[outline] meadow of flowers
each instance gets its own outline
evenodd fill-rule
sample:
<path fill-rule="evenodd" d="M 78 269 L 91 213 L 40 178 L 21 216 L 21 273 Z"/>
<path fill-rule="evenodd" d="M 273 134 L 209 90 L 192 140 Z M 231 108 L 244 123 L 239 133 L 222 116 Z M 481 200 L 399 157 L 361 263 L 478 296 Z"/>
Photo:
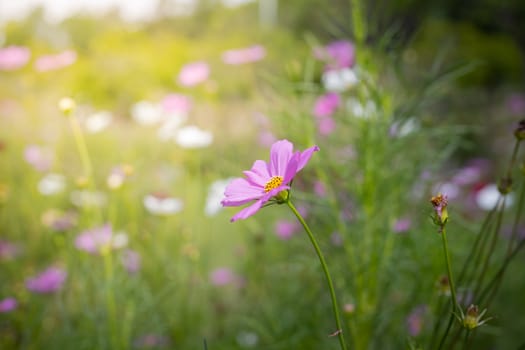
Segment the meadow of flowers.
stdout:
<path fill-rule="evenodd" d="M 56 24 L 46 23 L 37 11 L 25 20 L 5 25 L 0 47 L 0 349 L 360 349 L 521 349 L 524 345 L 525 280 L 521 271 L 525 241 L 525 92 L 507 84 L 489 90 L 479 81 L 490 65 L 480 65 L 475 55 L 460 62 L 458 52 L 427 46 L 439 25 L 432 21 L 411 39 L 400 44 L 393 35 L 370 41 L 371 26 L 358 1 L 350 1 L 351 18 L 341 17 L 346 29 L 298 34 L 283 25 L 257 26 L 257 8 L 254 4 L 175 20 L 164 18 L 142 24 L 121 22 L 113 13 L 99 19 L 81 15 Z"/>

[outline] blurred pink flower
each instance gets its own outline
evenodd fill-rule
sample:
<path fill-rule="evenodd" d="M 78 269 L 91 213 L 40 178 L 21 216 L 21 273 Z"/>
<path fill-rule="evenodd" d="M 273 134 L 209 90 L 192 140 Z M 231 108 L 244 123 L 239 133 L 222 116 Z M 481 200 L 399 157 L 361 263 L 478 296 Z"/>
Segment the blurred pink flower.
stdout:
<path fill-rule="evenodd" d="M 396 233 L 402 233 L 408 231 L 411 227 L 412 223 L 410 219 L 408 218 L 400 218 L 394 223 L 393 227 L 393 231 Z"/>
<path fill-rule="evenodd" d="M 313 111 L 314 116 L 319 118 L 332 116 L 340 105 L 341 101 L 340 96 L 336 93 L 331 92 L 324 95 L 318 97 L 315 103 Z"/>
<path fill-rule="evenodd" d="M 170 342 L 168 338 L 164 336 L 153 334 L 146 334 L 134 340 L 133 345 L 137 348 L 154 348 L 165 347 L 169 346 Z"/>
<path fill-rule="evenodd" d="M 342 246 L 343 244 L 343 238 L 338 232 L 334 232 L 333 234 L 332 232 L 331 238 L 330 236 L 331 241 L 334 246 Z"/>
<path fill-rule="evenodd" d="M 15 70 L 24 66 L 29 60 L 31 54 L 28 48 L 19 46 L 8 46 L 10 47 L 0 48 L 0 70 Z"/>
<path fill-rule="evenodd" d="M 138 272 L 140 270 L 141 264 L 141 257 L 138 252 L 131 250 L 127 249 L 129 250 L 124 251 L 122 257 L 121 256 L 121 261 L 124 267 L 130 274 L 134 274 Z"/>
<path fill-rule="evenodd" d="M 161 103 L 164 111 L 167 113 L 174 113 L 185 114 L 189 113 L 192 107 L 192 100 L 188 96 L 181 94 L 172 93 L 165 96 Z"/>
<path fill-rule="evenodd" d="M 33 292 L 45 294 L 52 293 L 61 289 L 67 277 L 67 273 L 65 270 L 55 267 L 50 267 L 37 276 L 27 279 L 26 284 L 27 289 Z"/>
<path fill-rule="evenodd" d="M 317 196 L 321 197 L 325 197 L 326 195 L 326 187 L 324 183 L 320 181 L 315 181 L 314 184 L 314 191 Z"/>
<path fill-rule="evenodd" d="M 506 103 L 507 108 L 508 108 L 513 115 L 516 115 L 521 116 L 525 114 L 525 94 L 513 93 L 507 98 Z"/>
<path fill-rule="evenodd" d="M 67 50 L 60 53 L 53 55 L 47 55 L 41 56 L 36 60 L 34 65 L 36 70 L 40 72 L 44 72 L 48 71 L 55 70 L 66 67 L 75 63 L 77 57 L 77 53 L 72 50 Z"/>
<path fill-rule="evenodd" d="M 16 299 L 12 297 L 9 297 L 2 300 L 0 300 L 0 313 L 5 313 L 10 312 L 16 309 L 18 305 L 18 303 Z"/>
<path fill-rule="evenodd" d="M 100 253 L 101 249 L 111 246 L 113 233 L 112 230 L 111 225 L 105 224 L 103 226 L 84 231 L 76 237 L 75 241 L 75 245 L 77 249 L 87 252 L 91 254 L 96 254 Z"/>
<path fill-rule="evenodd" d="M 199 84 L 205 81 L 209 78 L 210 70 L 209 66 L 206 62 L 202 61 L 198 61 L 186 65 L 182 67 L 180 73 L 179 71 L 178 80 L 179 84 L 186 87 L 191 87 Z"/>
<path fill-rule="evenodd" d="M 249 47 L 245 48 L 230 50 L 223 52 L 222 57 L 223 62 L 227 64 L 234 65 L 238 65 L 255 62 L 263 59 L 266 55 L 266 50 L 263 46 L 259 45 L 254 45 Z"/>
<path fill-rule="evenodd" d="M 414 337 L 419 335 L 423 329 L 424 323 L 424 318 L 427 311 L 427 305 L 421 305 L 414 308 L 408 316 L 406 322 L 409 334 Z"/>
<path fill-rule="evenodd" d="M 211 272 L 210 277 L 210 281 L 213 285 L 218 286 L 222 286 L 230 284 L 235 282 L 239 279 L 238 278 L 230 268 L 222 267 L 221 268 L 217 268 Z"/>
<path fill-rule="evenodd" d="M 270 146 L 277 141 L 277 140 L 274 134 L 270 131 L 266 130 L 263 130 L 259 132 L 258 141 L 261 146 L 269 147 Z"/>
<path fill-rule="evenodd" d="M 270 153 L 270 159 L 269 164 L 261 160 L 256 160 L 250 170 L 244 172 L 245 178 L 237 178 L 231 181 L 225 191 L 225 197 L 221 203 L 224 206 L 240 206 L 255 201 L 250 206 L 245 208 L 231 218 L 231 222 L 241 219 L 245 219 L 255 214 L 262 206 L 280 193 L 290 189 L 289 183 L 293 180 L 294 176 L 307 164 L 314 152 L 320 149 L 316 146 L 311 147 L 302 152 L 293 152 L 293 144 L 287 140 L 279 140 L 272 145 Z"/>
<path fill-rule="evenodd" d="M 298 223 L 294 221 L 280 220 L 276 222 L 275 229 L 276 234 L 279 238 L 283 240 L 287 240 L 291 238 L 299 229 L 300 228 Z"/>
<path fill-rule="evenodd" d="M 49 170 L 53 161 L 53 157 L 50 151 L 46 149 L 36 145 L 30 145 L 25 148 L 24 153 L 24 158 L 28 164 L 30 164 L 36 170 L 41 172 L 45 172 Z"/>
<path fill-rule="evenodd" d="M 317 125 L 318 131 L 321 136 L 327 136 L 333 133 L 336 129 L 336 125 L 335 120 L 331 117 L 324 117 L 322 118 L 317 118 Z"/>
<path fill-rule="evenodd" d="M 314 52 L 315 57 L 322 60 L 326 62 L 325 70 L 336 70 L 344 68 L 348 68 L 353 66 L 355 62 L 355 50 L 354 46 L 351 42 L 343 40 L 331 42 L 323 48 L 316 48 Z"/>
<path fill-rule="evenodd" d="M 10 260 L 17 256 L 19 254 L 20 250 L 18 246 L 9 242 L 4 240 L 0 240 L 0 260 Z"/>

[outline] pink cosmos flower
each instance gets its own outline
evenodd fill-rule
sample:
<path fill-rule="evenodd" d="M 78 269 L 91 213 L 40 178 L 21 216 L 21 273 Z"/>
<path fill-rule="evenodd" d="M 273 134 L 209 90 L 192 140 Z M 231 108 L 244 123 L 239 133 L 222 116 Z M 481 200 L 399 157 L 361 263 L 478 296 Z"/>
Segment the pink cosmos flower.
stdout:
<path fill-rule="evenodd" d="M 227 64 L 234 65 L 238 65 L 250 63 L 258 61 L 263 59 L 266 55 L 266 50 L 263 46 L 259 45 L 253 45 L 253 46 L 245 48 L 225 51 L 222 55 L 222 61 Z"/>
<path fill-rule="evenodd" d="M 71 65 L 77 60 L 77 55 L 75 51 L 71 50 L 67 50 L 60 53 L 53 55 L 45 55 L 38 58 L 35 62 L 35 69 L 40 72 L 44 72 L 48 71 L 55 70 Z"/>
<path fill-rule="evenodd" d="M 220 267 L 222 268 L 217 268 L 210 273 L 210 281 L 213 285 L 218 286 L 222 286 L 230 284 L 236 281 L 237 277 L 234 272 L 230 269 L 225 267 Z"/>
<path fill-rule="evenodd" d="M 209 76 L 210 72 L 209 66 L 206 62 L 200 61 L 192 63 L 183 66 L 178 76 L 178 81 L 180 85 L 187 87 L 191 87 L 199 84 L 207 80 Z"/>
<path fill-rule="evenodd" d="M 18 305 L 18 303 L 16 299 L 12 297 L 9 297 L 2 300 L 0 300 L 0 313 L 6 313 L 12 311 L 16 309 Z"/>
<path fill-rule="evenodd" d="M 328 93 L 319 97 L 318 97 L 315 103 L 313 111 L 314 116 L 319 118 L 332 116 L 339 106 L 341 102 L 340 96 L 336 93 Z"/>
<path fill-rule="evenodd" d="M 62 286 L 65 281 L 68 273 L 64 270 L 56 267 L 50 267 L 37 276 L 30 278 L 26 281 L 26 285 L 27 289 L 33 292 L 45 294 L 54 292 L 59 290 Z"/>
<path fill-rule="evenodd" d="M 185 95 L 174 93 L 165 96 L 162 102 L 162 106 L 164 111 L 168 113 L 174 113 L 185 114 L 189 113 L 192 107 L 192 102 L 191 98 Z"/>
<path fill-rule="evenodd" d="M 323 60 L 327 62 L 325 69 L 328 70 L 336 70 L 344 68 L 348 68 L 353 66 L 355 62 L 355 49 L 352 43 L 344 40 L 332 42 L 323 48 L 317 48 L 314 52 L 316 58 Z"/>
<path fill-rule="evenodd" d="M 22 67 L 28 62 L 31 55 L 29 49 L 25 47 L 15 46 L 11 46 L 0 49 L 0 70 L 14 70 Z"/>
<path fill-rule="evenodd" d="M 133 274 L 137 273 L 140 269 L 141 265 L 141 257 L 139 253 L 135 251 L 129 249 L 125 251 L 124 251 L 122 256 L 121 259 L 122 264 L 128 273 Z"/>
<path fill-rule="evenodd" d="M 255 214 L 263 205 L 282 192 L 291 189 L 290 184 L 294 177 L 307 163 L 314 152 L 319 150 L 318 146 L 311 147 L 302 152 L 293 152 L 293 144 L 287 140 L 279 140 L 272 145 L 270 153 L 270 159 L 269 164 L 261 160 L 256 160 L 250 170 L 243 172 L 246 178 L 236 178 L 228 185 L 225 191 L 225 197 L 221 203 L 224 206 L 240 206 L 255 201 L 255 202 L 238 213 L 230 220 L 233 222 L 240 219 L 245 219 Z"/>
<path fill-rule="evenodd" d="M 101 249 L 112 246 L 113 232 L 110 224 L 106 224 L 106 225 L 88 230 L 85 231 L 78 235 L 75 240 L 75 246 L 80 250 L 87 252 L 91 254 L 96 254 L 100 253 Z"/>

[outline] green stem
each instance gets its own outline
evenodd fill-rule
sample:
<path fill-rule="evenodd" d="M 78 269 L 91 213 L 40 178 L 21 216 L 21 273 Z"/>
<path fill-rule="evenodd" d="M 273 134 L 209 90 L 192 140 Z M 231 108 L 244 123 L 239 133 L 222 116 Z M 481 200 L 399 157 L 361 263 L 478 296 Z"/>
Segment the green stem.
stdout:
<path fill-rule="evenodd" d="M 444 334 L 440 342 L 439 349 L 442 349 L 443 345 L 452 325 L 455 315 L 454 315 L 458 307 L 457 302 L 456 292 L 453 280 L 449 251 L 446 236 L 446 228 L 442 225 L 441 232 L 443 245 L 443 249 L 446 263 L 451 295 L 452 312 L 446 329 Z"/>
<path fill-rule="evenodd" d="M 342 350 L 346 350 L 346 344 L 344 339 L 343 330 L 340 319 L 335 291 L 333 284 L 326 262 L 319 246 L 312 232 L 309 227 L 306 223 L 301 215 L 289 199 L 285 202 L 295 215 L 305 230 L 317 254 L 326 278 L 330 293 L 332 304 L 333 311 L 336 323 L 337 329 L 337 334 L 339 339 L 340 345 Z"/>
<path fill-rule="evenodd" d="M 81 129 L 77 119 L 73 115 L 68 117 L 69 118 L 76 145 L 80 156 L 84 171 L 84 175 L 91 181 L 92 171 L 92 167 L 89 155 L 84 137 Z"/>
<path fill-rule="evenodd" d="M 120 343 L 118 337 L 116 326 L 116 306 L 114 297 L 113 292 L 113 270 L 112 253 L 109 247 L 108 251 L 103 251 L 104 269 L 105 273 L 106 285 L 106 289 L 105 293 L 106 299 L 106 304 L 108 315 L 108 320 L 110 333 L 110 337 L 112 344 L 112 349 L 121 349 Z"/>

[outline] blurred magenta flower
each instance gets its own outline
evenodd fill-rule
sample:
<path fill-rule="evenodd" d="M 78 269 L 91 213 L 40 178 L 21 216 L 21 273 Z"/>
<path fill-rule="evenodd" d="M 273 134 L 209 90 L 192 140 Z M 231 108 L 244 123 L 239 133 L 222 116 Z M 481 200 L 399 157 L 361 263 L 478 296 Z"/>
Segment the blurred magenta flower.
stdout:
<path fill-rule="evenodd" d="M 151 214 L 163 216 L 164 215 L 170 215 L 175 214 L 181 211 L 184 206 L 182 200 L 175 198 L 163 193 L 152 193 L 144 197 L 143 202 L 144 206 Z"/>
<path fill-rule="evenodd" d="M 224 286 L 238 281 L 238 278 L 234 272 L 229 268 L 224 267 L 220 267 L 213 270 L 210 274 L 210 281 L 213 285 L 218 286 Z"/>
<path fill-rule="evenodd" d="M 185 114 L 189 113 L 192 107 L 192 102 L 191 98 L 187 96 L 182 94 L 173 93 L 165 96 L 161 103 L 163 108 L 164 112 L 169 113 Z"/>
<path fill-rule="evenodd" d="M 122 264 L 128 273 L 133 274 L 137 273 L 140 269 L 141 265 L 141 257 L 139 253 L 133 250 L 128 249 L 123 252 L 121 259 Z"/>
<path fill-rule="evenodd" d="M 77 57 L 77 53 L 72 50 L 67 50 L 60 53 L 53 55 L 47 55 L 41 56 L 37 58 L 34 65 L 36 70 L 40 72 L 44 72 L 48 71 L 55 70 L 66 67 L 75 63 Z"/>
<path fill-rule="evenodd" d="M 513 115 L 519 116 L 523 116 L 525 113 L 525 94 L 515 93 L 513 93 L 507 98 L 506 103 L 507 108 L 508 108 Z"/>
<path fill-rule="evenodd" d="M 336 129 L 336 123 L 333 117 L 324 117 L 322 118 L 317 118 L 317 125 L 318 131 L 321 136 L 326 136 L 332 134 Z"/>
<path fill-rule="evenodd" d="M 70 229 L 76 225 L 77 221 L 77 215 L 75 212 L 71 211 L 64 212 L 58 209 L 47 209 L 42 215 L 41 219 L 43 224 L 47 227 L 55 231 L 60 232 L 66 231 Z"/>
<path fill-rule="evenodd" d="M 165 337 L 165 336 L 153 334 L 145 334 L 147 335 L 143 335 L 138 338 L 134 340 L 133 345 L 136 348 L 157 348 L 166 347 L 170 345 L 170 343 L 169 338 Z"/>
<path fill-rule="evenodd" d="M 121 232 L 118 233 L 114 233 L 110 224 L 106 224 L 102 226 L 83 231 L 77 236 L 74 243 L 77 249 L 93 254 L 99 254 L 105 249 L 116 249 L 121 248 L 127 245 L 128 239 L 126 234 Z"/>
<path fill-rule="evenodd" d="M 300 228 L 299 224 L 296 221 L 278 220 L 275 226 L 275 232 L 278 237 L 283 240 L 287 240 L 291 238 Z"/>
<path fill-rule="evenodd" d="M 50 150 L 36 145 L 28 145 L 24 151 L 24 158 L 28 164 L 29 164 L 36 170 L 41 172 L 45 172 L 49 170 L 53 161 L 53 156 Z"/>
<path fill-rule="evenodd" d="M 182 67 L 177 79 L 179 84 L 186 87 L 191 87 L 199 84 L 205 81 L 209 78 L 210 70 L 209 66 L 206 62 L 202 61 L 190 63 Z"/>
<path fill-rule="evenodd" d="M 336 93 L 331 92 L 321 96 L 317 98 L 314 107 L 313 112 L 314 116 L 319 118 L 332 116 L 340 105 L 341 101 L 340 96 Z"/>
<path fill-rule="evenodd" d="M 317 196 L 321 197 L 325 197 L 327 193 L 326 187 L 324 183 L 321 181 L 318 180 L 314 182 L 314 191 Z"/>
<path fill-rule="evenodd" d="M 20 253 L 20 249 L 17 245 L 4 240 L 0 240 L 0 260 L 10 260 L 14 258 Z"/>
<path fill-rule="evenodd" d="M 423 329 L 424 323 L 425 314 L 427 313 L 427 305 L 420 305 L 411 311 L 406 320 L 407 329 L 409 334 L 414 337 L 419 335 Z"/>
<path fill-rule="evenodd" d="M 0 48 L 0 70 L 7 70 L 5 71 L 15 70 L 24 66 L 29 60 L 31 54 L 29 49 L 25 47 L 17 46 L 8 46 L 10 47 Z"/>
<path fill-rule="evenodd" d="M 245 219 L 255 214 L 263 205 L 282 192 L 290 189 L 290 183 L 294 177 L 308 162 L 314 152 L 320 149 L 316 146 L 311 147 L 302 152 L 293 152 L 293 144 L 287 140 L 279 140 L 272 145 L 270 152 L 270 161 L 267 163 L 261 160 L 256 160 L 250 170 L 243 172 L 246 178 L 236 178 L 228 185 L 225 191 L 225 197 L 221 203 L 224 206 L 240 206 L 255 201 L 255 202 L 235 215 L 231 220 L 232 222 L 241 219 Z"/>
<path fill-rule="evenodd" d="M 18 305 L 18 303 L 16 299 L 12 297 L 8 297 L 1 300 L 0 301 L 0 313 L 5 313 L 10 312 L 16 309 Z"/>
<path fill-rule="evenodd" d="M 330 43 L 323 48 L 315 48 L 314 53 L 315 57 L 326 62 L 325 70 L 336 70 L 344 68 L 349 68 L 353 66 L 355 62 L 355 50 L 354 46 L 351 42 L 343 40 L 339 40 Z"/>
<path fill-rule="evenodd" d="M 396 233 L 402 233 L 407 231 L 410 230 L 412 223 L 413 222 L 408 218 L 404 217 L 397 220 L 396 220 L 393 226 L 393 231 Z"/>
<path fill-rule="evenodd" d="M 67 272 L 61 268 L 55 267 L 50 267 L 38 275 L 34 277 L 30 278 L 26 280 L 26 288 L 32 292 L 46 294 L 55 292 L 61 289 L 67 277 Z"/>
<path fill-rule="evenodd" d="M 259 45 L 255 45 L 245 48 L 229 50 L 222 53 L 222 61 L 227 64 L 234 65 L 238 65 L 250 63 L 258 61 L 263 59 L 266 55 L 266 50 L 263 46 Z"/>

